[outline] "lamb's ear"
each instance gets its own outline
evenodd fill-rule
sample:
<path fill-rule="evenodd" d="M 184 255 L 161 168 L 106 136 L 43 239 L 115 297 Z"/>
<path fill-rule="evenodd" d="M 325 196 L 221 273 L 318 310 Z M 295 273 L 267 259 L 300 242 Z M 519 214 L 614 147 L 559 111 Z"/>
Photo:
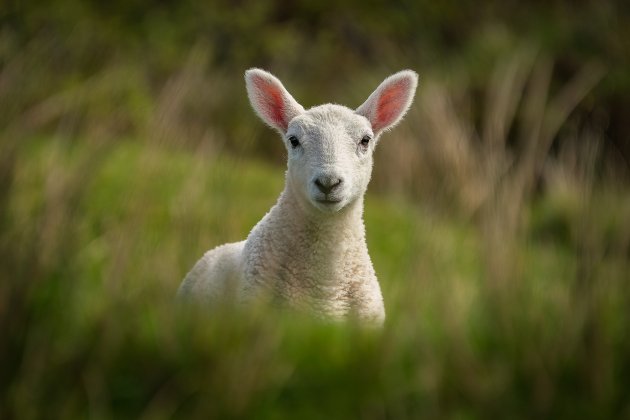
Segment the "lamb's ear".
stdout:
<path fill-rule="evenodd" d="M 289 123 L 293 118 L 304 111 L 303 107 L 298 103 L 294 99 L 275 76 L 261 69 L 252 68 L 245 72 L 245 78 L 247 91 L 250 102 L 254 110 L 265 123 L 279 131 L 282 135 L 286 133 Z"/>
<path fill-rule="evenodd" d="M 412 103 L 418 80 L 418 76 L 414 71 L 408 70 L 404 70 L 390 76 L 383 81 L 379 86 L 355 112 L 367 118 L 371 123 L 374 135 L 378 135 L 384 130 L 391 128 L 399 122 L 405 114 Z"/>

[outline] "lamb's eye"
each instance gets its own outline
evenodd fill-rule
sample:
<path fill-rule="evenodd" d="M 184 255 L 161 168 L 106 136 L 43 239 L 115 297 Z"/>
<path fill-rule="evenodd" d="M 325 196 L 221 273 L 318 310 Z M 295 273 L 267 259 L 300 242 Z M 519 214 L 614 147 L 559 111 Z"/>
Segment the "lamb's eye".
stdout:
<path fill-rule="evenodd" d="M 363 137 L 360 142 L 361 146 L 366 147 L 367 147 L 371 139 L 372 138 L 368 135 L 367 135 Z"/>
<path fill-rule="evenodd" d="M 299 141 L 296 136 L 292 135 L 288 138 L 288 139 L 291 145 L 294 149 L 300 145 Z"/>

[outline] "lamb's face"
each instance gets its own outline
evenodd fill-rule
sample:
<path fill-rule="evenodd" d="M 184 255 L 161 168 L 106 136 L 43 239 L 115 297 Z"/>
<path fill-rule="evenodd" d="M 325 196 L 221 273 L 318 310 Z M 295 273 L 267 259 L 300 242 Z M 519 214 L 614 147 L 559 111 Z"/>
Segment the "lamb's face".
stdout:
<path fill-rule="evenodd" d="M 302 113 L 290 121 L 284 139 L 288 152 L 288 173 L 287 182 L 304 202 L 323 212 L 337 212 L 364 195 L 370 179 L 372 167 L 372 156 L 375 141 L 371 125 L 366 118 L 345 107 L 337 105 L 322 105 L 311 109 Z"/>
<path fill-rule="evenodd" d="M 248 95 L 253 108 L 262 119 L 281 134 L 288 150 L 288 174 L 287 181 L 291 187 L 304 202 L 323 212 L 337 212 L 362 196 L 366 189 L 371 176 L 372 154 L 376 138 L 383 132 L 398 123 L 410 106 L 417 84 L 417 73 L 407 70 L 399 72 L 385 79 L 381 84 L 356 111 L 337 105 L 324 105 L 305 110 L 289 93 L 278 79 L 261 69 L 249 69 L 245 75 Z"/>

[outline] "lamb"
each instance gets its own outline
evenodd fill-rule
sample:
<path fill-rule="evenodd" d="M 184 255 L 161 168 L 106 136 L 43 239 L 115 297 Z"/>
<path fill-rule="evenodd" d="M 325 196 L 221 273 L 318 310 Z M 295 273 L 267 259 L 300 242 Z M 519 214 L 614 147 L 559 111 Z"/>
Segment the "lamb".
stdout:
<path fill-rule="evenodd" d="M 396 125 L 411 105 L 418 81 L 417 73 L 409 70 L 401 71 L 385 79 L 356 111 L 337 104 L 325 104 L 305 110 L 289 93 L 278 79 L 264 70 L 253 68 L 245 72 L 246 88 L 251 105 L 261 119 L 280 133 L 288 153 L 285 187 L 277 202 L 253 229 L 245 241 L 223 245 L 206 252 L 187 275 L 179 288 L 178 297 L 192 299 L 209 305 L 228 302 L 246 306 L 262 301 L 310 314 L 314 317 L 331 320 L 355 317 L 360 323 L 382 324 L 385 318 L 383 298 L 367 249 L 363 216 L 363 200 L 371 175 L 374 149 L 382 133 Z"/>

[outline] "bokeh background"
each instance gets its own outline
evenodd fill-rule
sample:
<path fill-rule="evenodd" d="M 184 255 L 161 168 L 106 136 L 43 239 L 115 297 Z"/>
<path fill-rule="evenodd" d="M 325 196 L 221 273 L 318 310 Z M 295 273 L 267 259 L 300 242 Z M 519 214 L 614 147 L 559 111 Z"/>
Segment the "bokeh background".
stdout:
<path fill-rule="evenodd" d="M 630 418 L 630 2 L 609 0 L 485 1 L 326 1 L 2 0 L 0 8 L 0 418 L 454 418 Z M 365 215 L 369 248 L 382 288 L 389 319 L 382 331 L 364 331 L 352 325 L 325 325 L 293 315 L 219 308 L 210 314 L 178 309 L 172 300 L 180 281 L 205 250 L 224 242 L 242 240 L 275 201 L 283 185 L 285 154 L 281 141 L 249 110 L 242 73 L 254 65 L 274 72 L 305 108 L 329 101 L 357 107 L 387 75 L 404 68 L 416 69 L 421 79 L 415 102 L 404 122 L 380 142 Z"/>

